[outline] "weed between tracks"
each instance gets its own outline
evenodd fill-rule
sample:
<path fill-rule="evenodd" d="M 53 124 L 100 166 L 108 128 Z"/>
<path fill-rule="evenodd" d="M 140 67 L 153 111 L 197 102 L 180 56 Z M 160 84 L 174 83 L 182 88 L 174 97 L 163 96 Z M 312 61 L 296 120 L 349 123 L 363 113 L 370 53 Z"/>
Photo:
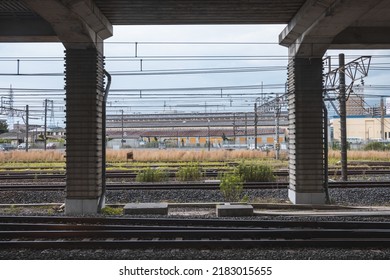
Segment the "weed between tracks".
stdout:
<path fill-rule="evenodd" d="M 60 212 L 57 207 L 53 206 L 32 206 L 34 207 L 22 206 L 11 205 L 7 207 L 0 207 L 0 214 L 3 215 L 34 215 L 38 214 L 43 215 L 56 215 Z"/>

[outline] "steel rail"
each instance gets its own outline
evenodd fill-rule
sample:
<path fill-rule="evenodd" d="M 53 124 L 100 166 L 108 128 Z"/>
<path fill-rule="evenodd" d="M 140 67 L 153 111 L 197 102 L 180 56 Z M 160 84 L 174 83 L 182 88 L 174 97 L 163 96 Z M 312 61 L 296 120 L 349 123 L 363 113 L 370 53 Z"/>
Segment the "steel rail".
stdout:
<path fill-rule="evenodd" d="M 314 222 L 233 220 L 213 219 L 163 219 L 107 218 L 55 217 L 25 217 L 5 216 L 0 218 L 4 224 L 0 233 L 0 248 L 25 248 L 34 249 L 41 248 L 87 249 L 105 248 L 109 249 L 140 248 L 232 248 L 279 247 L 306 247 L 365 248 L 369 247 L 390 248 L 390 223 L 354 222 Z M 42 221 L 49 222 L 65 222 L 65 224 L 37 224 Z M 15 230 L 17 226 L 16 222 L 21 222 L 21 229 Z M 28 220 L 33 228 L 25 229 Z M 131 223 L 137 226 L 131 229 Z M 150 224 L 154 227 L 144 227 Z M 118 222 L 123 226 L 116 226 Z M 219 227 L 228 225 L 229 227 Z"/>
<path fill-rule="evenodd" d="M 38 239 L 82 239 L 86 238 L 95 239 L 128 239 L 137 238 L 138 240 L 153 239 L 174 239 L 181 238 L 189 240 L 194 239 L 243 239 L 250 238 L 256 240 L 265 238 L 270 239 L 282 238 L 287 239 L 302 239 L 306 240 L 316 238 L 355 238 L 377 239 L 381 238 L 390 240 L 390 230 L 378 229 L 369 229 L 371 230 L 361 229 L 350 230 L 342 229 L 294 229 L 285 228 L 281 229 L 204 229 L 200 230 L 194 229 L 160 229 L 138 230 L 42 230 L 0 231 L 0 240 L 21 239 L 26 239 L 31 238 Z"/>
<path fill-rule="evenodd" d="M 179 190 L 199 189 L 208 190 L 216 190 L 220 188 L 219 182 L 179 182 L 171 183 L 173 182 L 151 183 L 139 183 L 132 182 L 128 183 L 107 183 L 107 190 L 170 190 L 174 189 Z M 47 184 L 35 184 L 31 183 L 27 185 L 23 184 L 0 184 L 0 191 L 58 191 L 65 190 L 66 186 L 62 183 L 54 184 L 53 183 Z M 390 188 L 390 181 L 348 181 L 346 182 L 342 181 L 336 182 L 329 182 L 329 188 Z M 288 182 L 246 182 L 244 185 L 244 189 L 286 189 L 288 186 Z"/>
<path fill-rule="evenodd" d="M 155 249 L 191 249 L 189 248 L 200 249 L 204 248 L 211 249 L 218 249 L 235 248 L 242 249 L 265 248 L 322 248 L 326 247 L 337 248 L 390 248 L 390 238 L 380 239 L 353 239 L 343 238 L 339 239 L 319 238 L 321 239 L 299 240 L 276 240 L 272 239 L 250 240 L 184 240 L 107 240 L 91 241 L 87 240 L 77 241 L 66 241 L 62 240 L 54 241 L 0 241 L 0 248 L 5 249 L 27 248 L 30 249 L 99 249 L 144 249 L 148 248 Z"/>
<path fill-rule="evenodd" d="M 149 218 L 127 217 L 83 217 L 61 216 L 5 216 L 0 216 L 0 225 L 4 227 L 8 225 L 12 227 L 17 225 L 24 226 L 28 225 L 37 227 L 46 226 L 53 228 L 60 228 L 64 226 L 87 227 L 102 229 L 113 229 L 108 227 L 117 226 L 123 229 L 127 227 L 138 227 L 142 228 L 147 227 L 197 227 L 218 228 L 222 227 L 227 228 L 235 227 L 252 228 L 312 228 L 335 229 L 390 229 L 390 222 L 344 221 L 308 221 L 274 220 L 247 220 L 225 219 L 217 219 L 213 218 L 207 219 L 196 219 L 192 218 L 188 219 L 168 218 Z"/>
<path fill-rule="evenodd" d="M 29 171 L 25 172 L 15 171 L 17 172 L 6 172 L 0 173 L 0 180 L 25 180 L 54 179 L 58 179 L 65 180 L 65 172 L 56 172 L 54 173 Z M 358 169 L 356 170 L 348 170 L 348 175 L 375 175 L 390 174 L 390 169 L 374 169 L 366 170 Z M 106 178 L 135 178 L 139 172 L 131 171 L 107 171 Z M 226 172 L 231 170 L 228 169 L 211 169 L 203 171 L 203 176 L 208 177 L 216 178 L 222 172 Z M 273 174 L 279 177 L 287 177 L 289 172 L 285 171 L 274 171 Z M 329 174 L 333 176 L 338 176 L 342 175 L 340 170 L 329 169 Z M 177 170 L 166 170 L 170 178 L 171 177 L 175 177 Z"/>

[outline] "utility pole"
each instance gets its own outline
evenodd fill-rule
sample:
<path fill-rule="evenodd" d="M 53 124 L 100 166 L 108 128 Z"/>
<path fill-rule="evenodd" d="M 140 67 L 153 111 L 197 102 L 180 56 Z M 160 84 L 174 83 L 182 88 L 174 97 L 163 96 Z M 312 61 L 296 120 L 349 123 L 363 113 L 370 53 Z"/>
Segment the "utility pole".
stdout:
<path fill-rule="evenodd" d="M 344 54 L 339 54 L 339 66 L 337 69 L 331 70 L 330 57 L 326 58 L 329 62 L 329 72 L 325 76 L 325 94 L 327 97 L 327 101 L 330 101 L 335 110 L 340 116 L 341 159 L 342 170 L 342 180 L 347 181 L 347 141 L 346 118 L 346 94 L 347 90 L 351 92 L 354 82 L 367 76 L 371 60 L 371 56 L 362 56 L 346 64 Z M 332 102 L 333 98 L 328 94 L 332 92 L 338 93 L 337 99 L 339 100 L 340 105 L 338 113 L 336 106 Z M 351 80 L 347 87 L 346 82 L 346 76 Z M 360 73 L 360 77 L 356 76 Z"/>
<path fill-rule="evenodd" d="M 340 112 L 340 121 L 341 143 L 341 163 L 342 171 L 341 169 L 342 177 L 342 181 L 348 181 L 347 168 L 347 140 L 346 117 L 346 96 L 345 73 L 345 57 L 343 53 L 339 54 L 339 55 L 339 88 L 340 96 L 339 94 Z"/>
<path fill-rule="evenodd" d="M 254 107 L 254 138 L 255 136 L 254 142 L 255 146 L 255 150 L 257 150 L 257 126 L 258 122 L 257 109 L 257 102 L 255 102 Z"/>
<path fill-rule="evenodd" d="M 245 113 L 245 143 L 248 149 L 248 139 L 247 124 L 247 113 Z"/>
<path fill-rule="evenodd" d="M 383 95 L 380 100 L 381 114 L 381 139 L 384 140 L 385 138 L 384 128 L 385 126 L 385 111 L 384 100 Z"/>
<path fill-rule="evenodd" d="M 47 132 L 47 104 L 48 100 L 46 98 L 45 100 L 45 104 L 44 125 L 44 150 L 46 150 L 47 140 L 47 136 L 46 138 Z"/>
<path fill-rule="evenodd" d="M 26 105 L 26 138 L 25 145 L 26 143 L 25 150 L 27 153 L 29 149 L 28 147 L 29 143 L 29 138 L 28 140 L 29 134 L 29 105 Z"/>
<path fill-rule="evenodd" d="M 236 144 L 236 115 L 234 112 L 233 117 L 233 142 L 234 140 L 233 144 Z"/>
<path fill-rule="evenodd" d="M 210 151 L 211 146 L 211 142 L 210 127 L 210 119 L 208 119 L 208 151 Z"/>
<path fill-rule="evenodd" d="M 276 98 L 275 115 L 275 153 L 275 159 L 278 160 L 280 156 L 280 152 L 279 133 L 279 124 L 280 110 L 279 99 L 278 94 L 276 94 Z"/>
<path fill-rule="evenodd" d="M 124 112 L 122 108 L 121 113 L 121 149 L 123 149 L 124 135 L 124 114 L 123 116 Z"/>

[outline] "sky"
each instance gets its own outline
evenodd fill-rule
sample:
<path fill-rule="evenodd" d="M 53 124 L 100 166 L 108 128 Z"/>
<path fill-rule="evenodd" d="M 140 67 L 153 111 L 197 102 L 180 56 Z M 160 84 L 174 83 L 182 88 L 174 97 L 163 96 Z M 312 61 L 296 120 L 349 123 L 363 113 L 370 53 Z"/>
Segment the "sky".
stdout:
<path fill-rule="evenodd" d="M 284 94 L 287 75 L 287 48 L 278 45 L 278 35 L 284 29 L 284 25 L 201 25 L 197 26 L 114 26 L 114 35 L 105 41 L 106 70 L 112 74 L 112 83 L 107 106 L 108 114 L 120 114 L 123 109 L 125 114 L 183 112 L 251 112 L 256 98 L 260 96 L 268 96 L 272 98 L 277 94 Z M 1 43 L 0 48 L 0 95 L 4 106 L 9 106 L 10 87 L 12 87 L 14 109 L 23 110 L 28 103 L 30 107 L 31 123 L 43 123 L 44 100 L 48 99 L 54 101 L 49 103 L 48 119 L 49 125 L 63 126 L 64 114 L 64 47 L 58 43 Z M 376 50 L 360 51 L 344 51 L 347 62 L 361 55 L 373 55 L 372 64 L 376 64 L 364 80 L 367 89 L 366 94 L 387 95 L 387 89 L 376 89 L 380 85 L 388 86 L 388 72 L 383 68 L 388 68 L 389 52 Z M 326 53 L 336 58 L 340 50 L 333 50 Z M 12 118 L 3 110 L 1 118 L 7 118 L 10 123 Z M 14 116 L 13 121 L 23 122 L 23 118 Z M 368 101 L 374 104 L 378 98 Z M 19 115 L 25 114 L 21 110 Z"/>

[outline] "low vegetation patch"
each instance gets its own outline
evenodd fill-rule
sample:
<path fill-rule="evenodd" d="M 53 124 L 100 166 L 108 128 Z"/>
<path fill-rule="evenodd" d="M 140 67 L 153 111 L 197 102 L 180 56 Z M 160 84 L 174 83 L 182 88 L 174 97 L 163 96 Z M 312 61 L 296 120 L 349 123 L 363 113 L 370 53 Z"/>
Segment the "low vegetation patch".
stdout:
<path fill-rule="evenodd" d="M 274 176 L 272 168 L 270 166 L 260 163 L 253 163 L 241 162 L 237 167 L 235 171 L 235 173 L 239 176 L 246 182 L 271 182 L 275 181 L 275 176 Z"/>
<path fill-rule="evenodd" d="M 372 142 L 365 145 L 364 150 L 367 151 L 386 151 L 390 150 L 390 144 L 383 143 L 379 142 Z"/>
<path fill-rule="evenodd" d="M 122 215 L 123 213 L 123 209 L 121 208 L 107 207 L 105 207 L 101 209 L 101 214 L 106 215 Z"/>
<path fill-rule="evenodd" d="M 243 184 L 244 183 L 242 177 L 236 174 L 226 174 L 222 176 L 220 184 L 220 190 L 223 197 L 226 202 L 238 202 L 242 200 Z"/>
<path fill-rule="evenodd" d="M 181 166 L 176 174 L 176 178 L 180 181 L 197 181 L 201 179 L 202 177 L 202 170 L 198 163 L 192 163 L 185 166 Z"/>
<path fill-rule="evenodd" d="M 164 170 L 157 168 L 150 168 L 150 167 L 140 171 L 137 175 L 135 180 L 138 182 L 158 182 L 167 181 L 168 177 L 168 173 Z"/>

